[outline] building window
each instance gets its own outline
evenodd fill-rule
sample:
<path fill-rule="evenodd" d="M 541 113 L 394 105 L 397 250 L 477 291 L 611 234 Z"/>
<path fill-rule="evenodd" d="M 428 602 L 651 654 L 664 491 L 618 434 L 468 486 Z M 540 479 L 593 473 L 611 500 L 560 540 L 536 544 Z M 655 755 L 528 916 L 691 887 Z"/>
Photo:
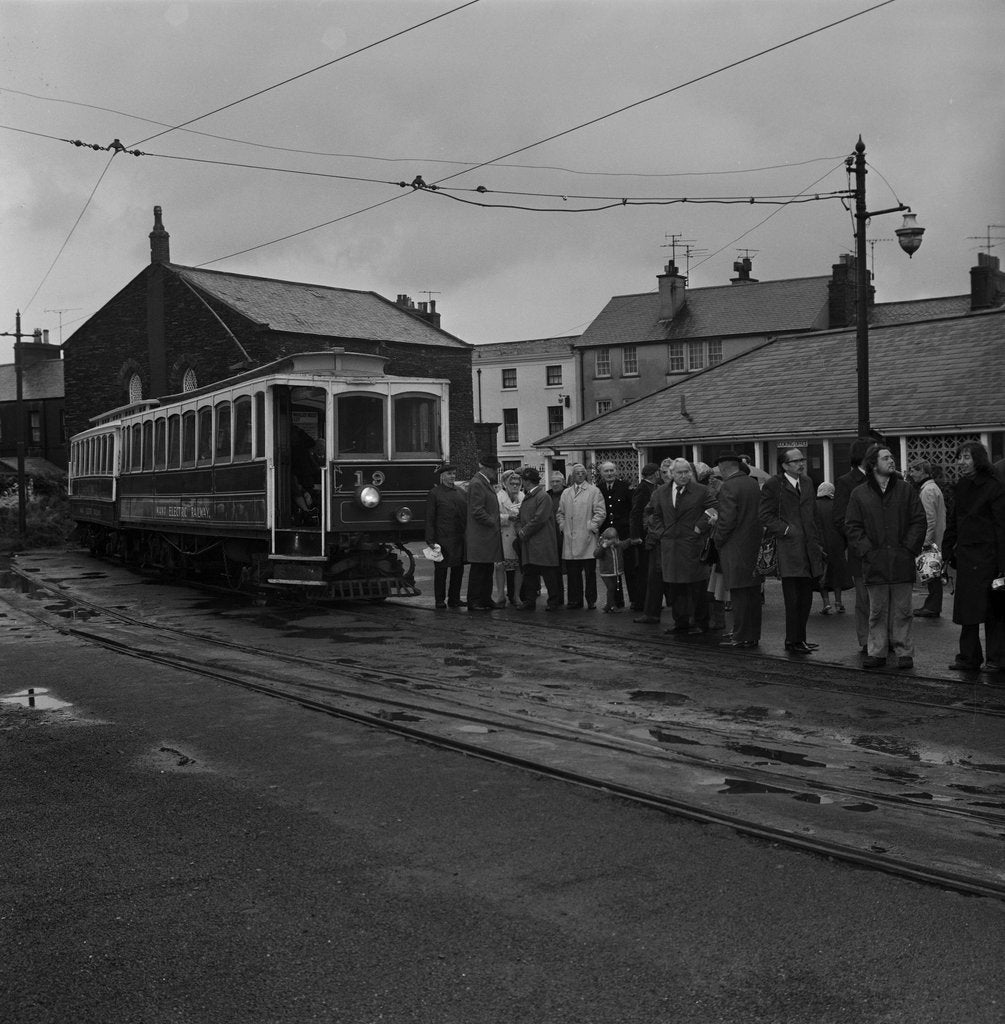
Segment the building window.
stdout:
<path fill-rule="evenodd" d="M 503 460 L 501 468 L 503 473 L 510 471 L 519 471 L 522 466 L 521 460 Z"/>
<path fill-rule="evenodd" d="M 504 442 L 509 443 L 517 443 L 519 440 L 518 410 L 514 408 L 502 409 L 503 416 Z"/>
<path fill-rule="evenodd" d="M 41 445 L 41 414 L 37 411 L 31 411 L 29 414 L 29 443 L 35 446 Z"/>
<path fill-rule="evenodd" d="M 612 400 L 598 400 L 596 404 L 597 414 L 602 414 L 610 411 L 612 407 Z"/>
<path fill-rule="evenodd" d="M 198 387 L 196 373 L 190 366 L 185 371 L 182 378 L 182 392 L 188 392 L 193 391 Z"/>
<path fill-rule="evenodd" d="M 562 365 L 550 365 L 546 367 L 546 386 L 561 386 L 563 382 L 562 375 Z"/>
<path fill-rule="evenodd" d="M 703 368 L 705 364 L 704 359 L 704 344 L 701 342 L 689 342 L 687 347 L 688 361 L 688 370 L 693 371 L 698 370 Z"/>
<path fill-rule="evenodd" d="M 711 366 L 721 363 L 723 358 L 722 349 L 722 344 L 721 340 L 708 341 L 707 357 L 708 365 Z"/>
<path fill-rule="evenodd" d="M 683 342 L 671 342 L 668 347 L 668 362 L 667 373 L 681 373 L 685 371 L 684 347 Z"/>
<path fill-rule="evenodd" d="M 623 375 L 628 376 L 638 376 L 638 371 L 637 345 L 626 345 L 623 349 Z"/>
<path fill-rule="evenodd" d="M 610 377 L 611 370 L 610 361 L 610 353 L 609 348 L 605 347 L 596 349 L 595 360 L 595 377 Z"/>
<path fill-rule="evenodd" d="M 142 399 L 142 382 L 140 376 L 134 373 L 130 378 L 128 384 L 128 396 L 130 404 L 139 403 Z"/>
<path fill-rule="evenodd" d="M 504 390 L 517 389 L 517 368 L 506 368 L 501 370 L 502 378 L 502 387 Z"/>
<path fill-rule="evenodd" d="M 547 408 L 548 420 L 548 434 L 550 435 L 558 432 L 562 430 L 564 426 L 564 409 L 562 405 L 552 406 Z"/>

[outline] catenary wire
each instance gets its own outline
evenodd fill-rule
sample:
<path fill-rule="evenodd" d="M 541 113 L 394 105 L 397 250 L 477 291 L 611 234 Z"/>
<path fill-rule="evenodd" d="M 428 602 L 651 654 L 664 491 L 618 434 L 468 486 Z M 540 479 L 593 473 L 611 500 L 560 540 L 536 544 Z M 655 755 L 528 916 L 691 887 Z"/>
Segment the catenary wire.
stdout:
<path fill-rule="evenodd" d="M 836 160 L 837 156 L 822 156 L 805 160 L 756 167 L 715 170 L 675 172 L 600 171 L 552 165 L 495 162 L 496 166 L 515 169 L 553 171 L 583 176 L 626 178 L 667 178 L 725 176 L 795 168 L 815 163 Z M 251 141 L 187 128 L 178 128 L 184 133 L 264 150 L 319 157 L 417 165 L 441 164 L 471 168 L 477 165 L 478 161 L 421 157 L 389 157 L 370 154 L 357 154 L 310 150 Z M 0 91 L 36 99 L 106 112 L 163 127 L 171 127 L 168 123 L 108 107 L 60 98 L 42 96 L 21 90 L 0 87 Z M 1 125 L 0 127 L 53 139 L 57 137 Z"/>
<path fill-rule="evenodd" d="M 460 11 L 481 1 L 479 0 L 466 0 L 466 2 L 448 10 L 331 60 L 261 89 L 176 125 L 169 127 L 162 131 L 131 144 L 137 146 L 175 131 L 286 85 L 387 42 Z"/>
<path fill-rule="evenodd" d="M 32 304 L 54 268 L 89 206 L 99 186 L 104 178 L 117 154 L 113 150 L 105 166 L 94 185 L 78 216 L 45 274 L 29 300 L 22 309 L 26 311 Z"/>

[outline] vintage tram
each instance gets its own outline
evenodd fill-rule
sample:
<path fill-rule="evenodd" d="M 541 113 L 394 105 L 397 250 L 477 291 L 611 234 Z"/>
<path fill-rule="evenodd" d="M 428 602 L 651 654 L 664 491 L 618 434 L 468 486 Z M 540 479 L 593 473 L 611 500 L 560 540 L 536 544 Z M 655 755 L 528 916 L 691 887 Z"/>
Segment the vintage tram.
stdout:
<path fill-rule="evenodd" d="M 426 495 L 438 464 L 447 458 L 449 381 L 386 375 L 384 357 L 338 349 L 291 355 L 206 387 L 169 397 L 135 403 L 95 417 L 90 428 L 71 438 L 69 485 L 71 511 L 82 541 L 94 552 L 183 577 L 219 575 L 240 589 L 277 589 L 316 599 L 382 599 L 390 595 L 416 595 L 413 557 L 405 545 L 423 536 Z"/>

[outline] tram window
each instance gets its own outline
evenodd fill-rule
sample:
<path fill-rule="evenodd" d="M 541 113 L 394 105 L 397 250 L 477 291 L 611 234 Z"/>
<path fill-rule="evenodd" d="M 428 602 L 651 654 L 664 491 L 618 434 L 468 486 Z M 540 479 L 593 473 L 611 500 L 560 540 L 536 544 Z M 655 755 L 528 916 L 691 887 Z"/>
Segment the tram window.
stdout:
<path fill-rule="evenodd" d="M 216 427 L 215 458 L 217 462 L 231 460 L 231 407 L 229 402 L 221 402 L 216 407 Z"/>
<path fill-rule="evenodd" d="M 154 423 L 154 469 L 163 470 L 166 466 L 166 421 L 163 417 L 159 417 Z"/>
<path fill-rule="evenodd" d="M 197 461 L 201 464 L 207 464 L 211 461 L 213 436 L 212 429 L 212 422 L 213 412 L 212 408 L 207 406 L 198 410 L 197 453 Z"/>
<path fill-rule="evenodd" d="M 234 402 L 234 459 L 249 459 L 252 454 L 252 401 L 250 396 L 242 396 Z"/>
<path fill-rule="evenodd" d="M 380 396 L 366 395 L 343 395 L 338 398 L 338 451 L 340 455 L 361 454 L 385 454 L 384 428 L 384 400 Z"/>
<path fill-rule="evenodd" d="M 194 409 L 184 413 L 182 420 L 182 465 L 192 465 L 195 460 L 196 416 Z"/>
<path fill-rule="evenodd" d="M 110 439 L 108 435 L 103 435 L 100 440 L 100 451 L 99 472 L 107 475 L 110 471 L 109 463 Z"/>
<path fill-rule="evenodd" d="M 149 470 L 153 468 L 153 425 L 152 421 L 146 421 L 142 427 L 142 469 Z"/>
<path fill-rule="evenodd" d="M 180 436 L 181 418 L 177 413 L 168 418 L 167 445 L 167 462 L 168 468 L 177 468 L 180 464 Z"/>
<path fill-rule="evenodd" d="M 131 446 L 130 469 L 137 472 L 141 467 L 142 463 L 141 453 L 142 449 L 142 428 L 140 424 L 134 424 L 131 429 Z"/>
<path fill-rule="evenodd" d="M 255 395 L 255 450 L 254 454 L 256 458 L 262 458 L 265 454 L 265 396 L 264 392 L 257 392 Z"/>
<path fill-rule="evenodd" d="M 408 454 L 439 455 L 440 451 L 439 439 L 438 406 L 436 397 L 410 395 L 397 397 L 394 401 L 394 434 L 396 455 Z"/>

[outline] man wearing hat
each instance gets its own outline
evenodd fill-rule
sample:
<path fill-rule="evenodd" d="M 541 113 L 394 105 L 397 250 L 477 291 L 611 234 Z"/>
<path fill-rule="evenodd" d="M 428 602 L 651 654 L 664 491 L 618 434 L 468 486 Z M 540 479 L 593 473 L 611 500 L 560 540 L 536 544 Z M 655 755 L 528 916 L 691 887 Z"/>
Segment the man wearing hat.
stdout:
<path fill-rule="evenodd" d="M 460 597 L 465 560 L 465 534 L 467 522 L 467 499 L 464 493 L 455 486 L 456 466 L 444 464 L 436 469 L 437 482 L 427 495 L 425 542 L 428 547 L 439 545 L 443 560 L 434 563 L 434 596 L 436 609 L 464 607 Z"/>
<path fill-rule="evenodd" d="M 527 466 L 520 474 L 525 496 L 519 507 L 517 534 L 523 578 L 521 589 L 519 610 L 533 611 L 542 577 L 548 592 L 547 611 L 560 610 L 563 602 L 557 537 L 554 525 L 554 510 L 551 498 L 541 483 L 539 471 Z"/>
<path fill-rule="evenodd" d="M 866 453 L 873 443 L 867 438 L 859 438 L 850 446 L 850 471 L 836 480 L 833 510 L 833 518 L 835 527 L 846 543 L 845 516 L 852 491 L 866 481 L 866 475 L 861 466 Z M 848 546 L 846 552 L 848 572 L 852 578 L 855 590 L 855 621 L 858 644 L 861 653 L 867 653 L 869 633 L 869 599 L 863 575 L 862 559 Z"/>
<path fill-rule="evenodd" d="M 492 591 L 495 563 L 503 560 L 503 551 L 499 505 L 494 484 L 500 464 L 495 454 L 488 453 L 480 456 L 478 470 L 469 483 L 465 540 L 467 557 L 470 565 L 468 582 L 467 599 L 469 613 L 481 613 L 493 610 Z"/>
<path fill-rule="evenodd" d="M 649 570 L 650 552 L 645 546 L 646 528 L 644 517 L 645 510 L 656 487 L 660 465 L 650 462 L 642 466 L 640 482 L 633 491 L 629 522 L 629 538 L 640 541 L 634 548 L 636 561 L 633 572 L 629 574 L 627 583 L 631 608 L 636 611 L 644 612 Z"/>
<path fill-rule="evenodd" d="M 713 539 L 719 555 L 719 562 L 732 609 L 733 625 L 731 636 L 722 640 L 720 646 L 734 649 L 755 648 L 759 646 L 762 616 L 760 593 L 761 580 L 755 569 L 763 531 L 760 521 L 760 487 L 755 477 L 743 471 L 740 454 L 733 452 L 724 452 L 719 455 L 717 462 L 723 481 L 717 493 L 719 517 L 713 528 Z"/>

